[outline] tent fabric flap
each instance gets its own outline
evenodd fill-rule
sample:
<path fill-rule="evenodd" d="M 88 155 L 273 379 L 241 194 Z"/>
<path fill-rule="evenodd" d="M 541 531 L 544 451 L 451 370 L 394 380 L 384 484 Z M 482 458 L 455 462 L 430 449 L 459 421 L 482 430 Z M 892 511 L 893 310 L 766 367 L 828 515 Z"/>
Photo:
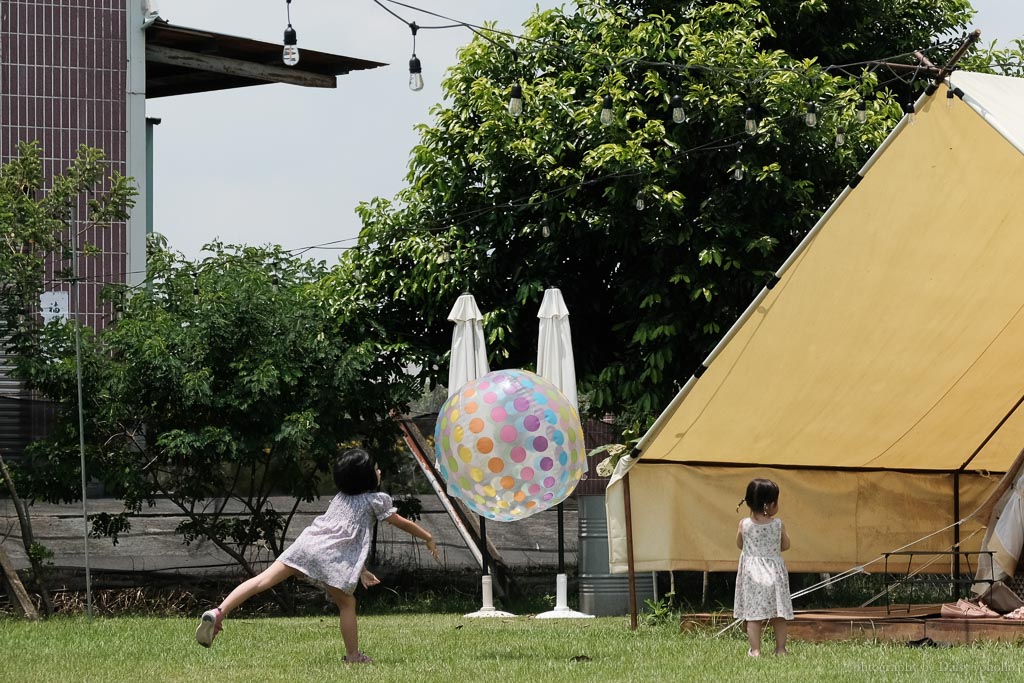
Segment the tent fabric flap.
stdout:
<path fill-rule="evenodd" d="M 953 491 L 955 476 L 948 473 L 838 472 L 821 469 L 809 470 L 650 464 L 641 460 L 629 471 L 635 571 L 735 571 L 739 555 L 735 540 L 739 520 L 750 513 L 744 504 L 737 509 L 750 479 L 765 476 L 780 486 L 780 514 L 793 543 L 784 556 L 788 570 L 796 572 L 839 572 L 867 564 L 866 572 L 880 575 L 884 570 L 883 554 L 903 549 L 916 551 L 914 556 L 896 555 L 889 558 L 890 572 L 899 573 L 914 570 L 948 574 L 952 556 L 927 553 L 950 550 L 954 542 L 954 528 L 934 533 L 954 523 Z M 606 499 L 609 520 L 610 572 L 621 573 L 628 571 L 622 485 L 609 490 Z M 965 473 L 959 477 L 960 509 L 965 516 L 978 507 L 998 480 L 997 476 Z M 961 549 L 975 551 L 980 547 L 984 520 L 972 520 L 960 526 Z"/>
<path fill-rule="evenodd" d="M 950 471 L 959 468 L 1024 395 L 1024 209 L 1005 188 L 1024 186 L 1024 157 L 960 99 L 948 110 L 941 90 L 921 107 L 916 124 L 906 125 L 752 315 L 738 331 L 645 448 L 642 460 L 658 460 Z M 1012 415 L 1001 431 L 1000 438 L 977 455 L 970 467 L 1002 472 L 1024 442 L 1024 416 Z"/>

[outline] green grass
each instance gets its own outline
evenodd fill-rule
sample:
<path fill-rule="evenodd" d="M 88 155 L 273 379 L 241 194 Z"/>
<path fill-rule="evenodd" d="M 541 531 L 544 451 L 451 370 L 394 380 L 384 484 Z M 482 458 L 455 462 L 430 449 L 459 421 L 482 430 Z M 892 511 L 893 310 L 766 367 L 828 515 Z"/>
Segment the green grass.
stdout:
<path fill-rule="evenodd" d="M 106 618 L 60 617 L 38 624 L 11 618 L 0 619 L 0 681 L 34 682 L 195 681 L 215 683 L 235 681 L 355 681 L 477 683 L 576 681 L 596 682 L 729 681 L 906 681 L 1019 680 L 1024 668 L 1020 646 L 1002 643 L 946 648 L 918 648 L 861 641 L 823 644 L 791 642 L 789 658 L 746 658 L 746 642 L 737 629 L 717 639 L 709 629 L 680 633 L 675 618 L 631 632 L 624 617 L 585 620 L 469 619 L 454 614 L 360 616 L 361 648 L 378 661 L 370 666 L 345 666 L 335 617 L 231 619 L 211 650 L 202 649 L 192 640 L 197 619 L 138 617 Z"/>

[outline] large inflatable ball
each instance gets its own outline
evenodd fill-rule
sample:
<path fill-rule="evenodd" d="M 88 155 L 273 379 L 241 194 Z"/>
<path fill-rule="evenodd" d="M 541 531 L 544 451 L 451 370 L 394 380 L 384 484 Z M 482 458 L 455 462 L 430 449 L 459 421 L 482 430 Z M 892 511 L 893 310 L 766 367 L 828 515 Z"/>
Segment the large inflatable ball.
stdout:
<path fill-rule="evenodd" d="M 435 432 L 435 448 L 440 472 L 446 481 L 449 494 L 459 497 L 473 510 L 486 518 L 498 521 L 519 520 L 558 504 L 571 493 L 586 471 L 587 463 L 581 424 L 576 409 L 554 385 L 538 375 L 522 370 L 502 370 L 489 373 L 466 384 L 446 401 L 440 412 Z"/>

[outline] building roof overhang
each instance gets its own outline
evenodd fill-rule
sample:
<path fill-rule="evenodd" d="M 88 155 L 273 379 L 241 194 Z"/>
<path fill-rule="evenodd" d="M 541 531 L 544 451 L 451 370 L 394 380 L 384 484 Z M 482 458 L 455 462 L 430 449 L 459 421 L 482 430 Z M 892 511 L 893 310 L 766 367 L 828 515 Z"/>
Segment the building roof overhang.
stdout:
<path fill-rule="evenodd" d="M 208 31 L 171 25 L 164 20 L 158 19 L 146 28 L 146 99 L 274 83 L 286 83 L 307 87 L 336 88 L 338 76 L 355 71 L 382 67 L 383 63 L 310 50 L 302 48 L 300 63 L 294 67 L 285 66 L 281 61 L 282 45 Z"/>

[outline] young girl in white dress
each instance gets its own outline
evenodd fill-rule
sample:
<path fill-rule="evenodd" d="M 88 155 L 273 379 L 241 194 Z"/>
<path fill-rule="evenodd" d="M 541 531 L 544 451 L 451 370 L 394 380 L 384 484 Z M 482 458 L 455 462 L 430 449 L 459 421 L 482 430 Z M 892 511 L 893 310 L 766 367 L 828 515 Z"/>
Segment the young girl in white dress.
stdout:
<path fill-rule="evenodd" d="M 779 491 L 777 484 L 767 479 L 754 479 L 748 485 L 743 503 L 750 509 L 750 515 L 740 520 L 736 537 L 737 546 L 741 549 L 736 582 L 734 606 L 734 618 L 745 620 L 749 646 L 748 655 L 754 657 L 760 656 L 762 630 L 764 621 L 769 621 L 773 627 L 776 642 L 775 655 L 786 655 L 787 620 L 794 619 L 787 570 L 780 553 L 790 548 L 790 540 L 781 519 L 777 519 Z"/>
<path fill-rule="evenodd" d="M 379 583 L 378 579 L 364 568 L 370 547 L 373 526 L 376 521 L 384 521 L 426 542 L 427 550 L 437 559 L 437 548 L 432 535 L 417 524 L 398 515 L 389 495 L 376 491 L 380 482 L 380 472 L 369 453 L 362 449 L 350 449 L 341 455 L 333 467 L 333 478 L 340 492 L 334 497 L 325 513 L 316 518 L 266 570 L 236 587 L 219 606 L 204 613 L 196 632 L 196 642 L 208 648 L 222 628 L 221 624 L 230 612 L 252 596 L 269 589 L 292 576 L 302 575 L 322 584 L 339 609 L 341 633 L 346 651 L 345 662 L 370 663 L 371 659 L 359 650 L 354 592 L 358 581 L 366 587 Z"/>

